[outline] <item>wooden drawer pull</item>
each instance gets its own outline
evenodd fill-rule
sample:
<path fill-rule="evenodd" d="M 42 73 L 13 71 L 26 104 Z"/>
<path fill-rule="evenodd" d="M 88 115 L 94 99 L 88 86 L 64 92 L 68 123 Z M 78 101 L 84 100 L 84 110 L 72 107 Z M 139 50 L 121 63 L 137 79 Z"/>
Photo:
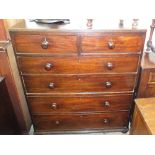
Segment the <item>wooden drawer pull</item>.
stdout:
<path fill-rule="evenodd" d="M 46 69 L 44 70 L 50 71 L 52 69 L 53 65 L 50 63 L 46 63 L 44 68 Z"/>
<path fill-rule="evenodd" d="M 50 82 L 48 86 L 51 90 L 52 89 L 55 87 L 55 84 L 51 82 Z"/>
<path fill-rule="evenodd" d="M 112 70 L 113 68 L 113 64 L 111 62 L 107 62 L 106 66 L 108 70 Z"/>
<path fill-rule="evenodd" d="M 110 106 L 110 102 L 109 101 L 105 101 L 104 103 L 104 107 L 109 107 Z"/>
<path fill-rule="evenodd" d="M 58 125 L 60 124 L 60 121 L 55 121 L 55 124 Z"/>
<path fill-rule="evenodd" d="M 57 109 L 57 103 L 53 103 L 50 105 L 50 109 L 54 109 L 53 110 Z"/>
<path fill-rule="evenodd" d="M 115 47 L 115 45 L 113 41 L 111 39 L 108 43 L 109 50 L 110 49 L 114 49 Z"/>
<path fill-rule="evenodd" d="M 104 124 L 108 124 L 110 121 L 110 120 L 106 118 L 103 120 Z"/>
<path fill-rule="evenodd" d="M 112 87 L 112 83 L 110 81 L 106 81 L 108 82 L 105 82 L 105 87 L 107 88 L 111 88 Z"/>
<path fill-rule="evenodd" d="M 49 44 L 49 43 L 46 38 L 47 37 L 45 37 L 41 44 L 41 46 L 43 49 L 47 49 Z"/>

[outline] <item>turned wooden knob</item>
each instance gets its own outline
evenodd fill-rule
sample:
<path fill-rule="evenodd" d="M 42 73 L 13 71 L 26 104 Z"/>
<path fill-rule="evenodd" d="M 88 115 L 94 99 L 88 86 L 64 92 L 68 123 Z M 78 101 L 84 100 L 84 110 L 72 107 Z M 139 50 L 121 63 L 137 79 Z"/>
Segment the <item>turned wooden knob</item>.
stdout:
<path fill-rule="evenodd" d="M 46 63 L 44 68 L 46 69 L 44 70 L 50 71 L 52 69 L 53 65 L 50 63 Z"/>
<path fill-rule="evenodd" d="M 46 38 L 47 37 L 45 37 L 41 44 L 41 46 L 43 49 L 47 49 L 49 44 L 49 43 Z"/>
<path fill-rule="evenodd" d="M 55 85 L 54 83 L 50 82 L 48 86 L 50 89 L 53 89 Z"/>
<path fill-rule="evenodd" d="M 106 66 L 108 70 L 112 70 L 113 68 L 113 64 L 110 62 L 109 61 L 106 65 Z"/>
<path fill-rule="evenodd" d="M 105 101 L 104 104 L 105 107 L 109 107 L 110 106 L 110 102 L 109 101 Z"/>
<path fill-rule="evenodd" d="M 108 43 L 109 50 L 110 49 L 114 49 L 115 47 L 115 45 L 113 41 L 111 39 Z"/>
<path fill-rule="evenodd" d="M 104 124 L 105 124 L 109 123 L 109 119 L 106 118 L 103 120 Z"/>
<path fill-rule="evenodd" d="M 57 103 L 52 103 L 50 106 L 50 108 L 55 110 L 56 108 L 57 110 Z"/>
<path fill-rule="evenodd" d="M 108 82 L 105 82 L 105 87 L 107 88 L 111 88 L 112 87 L 112 83 L 110 81 L 106 81 Z"/>
<path fill-rule="evenodd" d="M 58 121 L 55 121 L 55 124 L 58 125 L 60 124 L 60 121 L 56 120 Z"/>

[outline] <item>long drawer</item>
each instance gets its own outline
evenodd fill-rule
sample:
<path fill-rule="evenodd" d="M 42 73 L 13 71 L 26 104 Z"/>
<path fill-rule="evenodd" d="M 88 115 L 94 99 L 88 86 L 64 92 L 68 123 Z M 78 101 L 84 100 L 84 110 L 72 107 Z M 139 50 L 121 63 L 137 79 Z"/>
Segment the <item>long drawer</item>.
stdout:
<path fill-rule="evenodd" d="M 45 97 L 47 96 L 41 97 L 38 96 L 34 97 L 27 97 L 28 103 L 32 114 L 49 113 L 59 113 L 78 112 L 83 112 L 98 111 L 102 111 L 106 112 L 108 111 L 112 111 L 129 110 L 130 107 L 132 103 L 133 98 L 132 94 L 128 94 L 124 95 L 110 95 L 98 96 L 92 95 L 92 97 L 86 97 L 88 96 L 80 97 Z"/>
<path fill-rule="evenodd" d="M 61 53 L 59 54 L 68 53 L 76 53 L 77 51 L 77 36 L 75 35 L 54 35 L 51 33 L 45 33 L 41 34 L 37 33 L 39 34 L 16 34 L 14 37 L 14 43 L 16 48 L 16 52 L 19 53 L 47 53 Z"/>
<path fill-rule="evenodd" d="M 82 36 L 81 43 L 82 48 L 82 52 L 90 53 L 94 53 L 111 52 L 140 52 L 143 46 L 144 41 L 144 37 L 141 36 L 143 35 L 135 34 L 137 33 L 130 35 L 132 34 L 122 33 L 104 33 L 103 35 L 99 34 L 93 35 L 88 35 Z"/>
<path fill-rule="evenodd" d="M 135 76 L 137 75 L 131 74 L 127 75 L 94 75 L 76 76 L 78 75 L 67 76 L 41 75 L 24 75 L 23 77 L 24 83 L 26 90 L 27 93 L 71 93 L 90 92 L 110 92 L 129 91 L 133 91 L 135 83 Z"/>
<path fill-rule="evenodd" d="M 69 57 L 24 57 L 18 56 L 18 59 L 17 59 L 20 70 L 22 74 L 52 74 L 50 73 L 57 74 L 73 74 L 78 73 L 82 74 L 87 73 L 117 73 L 132 72 L 136 72 L 139 60 L 139 55 L 106 55 L 108 56 L 101 57 L 93 56 Z"/>
<path fill-rule="evenodd" d="M 32 116 L 34 123 L 34 127 L 35 131 L 51 131 L 72 130 L 87 130 L 92 129 L 90 130 L 97 129 L 109 129 L 122 128 L 126 126 L 127 126 L 128 122 L 129 113 L 127 112 L 113 112 L 111 113 L 97 113 L 85 114 L 81 114 L 55 115 L 32 115 Z"/>

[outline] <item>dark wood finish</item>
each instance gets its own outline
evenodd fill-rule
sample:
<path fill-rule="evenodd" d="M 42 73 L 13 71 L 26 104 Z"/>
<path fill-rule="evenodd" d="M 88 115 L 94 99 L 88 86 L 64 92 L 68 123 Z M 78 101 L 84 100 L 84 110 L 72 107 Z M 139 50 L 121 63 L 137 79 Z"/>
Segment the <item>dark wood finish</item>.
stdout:
<path fill-rule="evenodd" d="M 128 91 L 132 91 L 134 90 L 135 80 L 135 75 L 130 74 L 132 75 L 92 75 L 76 76 L 78 75 L 70 76 L 65 76 L 37 75 L 28 75 L 23 76 L 23 78 L 27 93 L 71 93 L 90 92 L 113 92 Z M 107 86 L 109 81 L 110 85 L 111 86 Z M 124 84 L 120 84 L 120 83 L 120 82 Z M 49 86 L 52 85 L 51 87 Z"/>
<path fill-rule="evenodd" d="M 106 129 L 112 129 L 122 128 L 128 124 L 128 116 L 129 116 L 128 112 L 122 112 L 118 113 L 115 112 L 111 113 L 97 113 L 85 114 L 72 114 L 62 115 L 64 114 L 58 115 L 34 115 L 32 116 L 34 120 L 34 125 L 37 132 L 40 131 L 45 131 L 43 132 L 54 130 L 52 131 L 61 130 L 79 130 Z"/>
<path fill-rule="evenodd" d="M 133 94 L 128 94 L 124 95 L 106 95 L 100 96 L 92 95 L 92 97 L 87 97 L 86 95 L 82 97 L 83 96 L 75 97 L 44 97 L 46 96 L 40 97 L 28 97 L 28 103 L 32 114 L 47 113 L 60 113 L 79 112 L 85 112 L 102 111 L 106 112 L 111 111 L 116 111 L 116 110 L 120 111 L 124 111 L 129 109 L 131 105 L 133 96 L 131 95 Z"/>
<path fill-rule="evenodd" d="M 95 53 L 98 52 L 138 52 L 142 49 L 143 45 L 144 39 L 141 35 L 135 35 L 137 34 L 132 35 L 123 33 L 124 34 L 120 33 L 120 34 L 118 33 L 114 34 L 116 33 L 106 33 L 105 35 L 101 35 L 99 34 L 96 36 L 83 36 L 81 41 L 82 47 L 82 51 L 85 52 Z"/>
<path fill-rule="evenodd" d="M 155 95 L 155 60 L 154 62 L 155 54 L 153 53 L 144 53 L 141 65 L 141 73 L 139 85 L 138 92 L 138 96 L 139 98 L 143 97 L 141 98 L 148 97 L 154 97 Z"/>
<path fill-rule="evenodd" d="M 50 73 L 57 74 L 73 74 L 78 73 L 82 74 L 91 73 L 116 73 L 133 72 L 137 72 L 137 66 L 139 62 L 139 55 L 118 55 L 114 56 L 112 55 L 108 55 L 106 56 L 101 57 L 89 56 L 82 56 L 78 58 L 77 56 L 73 57 L 30 57 L 32 56 L 23 57 L 19 56 L 17 60 L 19 65 L 20 70 L 22 74 L 52 74 Z M 127 63 L 128 65 L 126 66 L 123 64 Z M 50 68 L 46 68 L 49 67 L 46 65 L 50 65 Z M 109 67 L 108 65 L 113 65 Z"/>
<path fill-rule="evenodd" d="M 135 110 L 134 111 L 134 115 L 131 128 L 130 133 L 130 134 L 135 135 L 155 135 L 155 98 L 153 97 L 154 98 L 136 99 L 135 103 L 136 102 Z"/>
<path fill-rule="evenodd" d="M 117 29 L 111 30 L 95 29 L 94 26 L 90 29 L 85 29 L 72 27 L 72 24 L 68 25 L 52 25 L 49 27 L 46 25 L 38 25 L 32 22 L 30 23 L 21 23 L 10 30 L 12 40 L 16 58 L 21 76 L 21 78 L 31 113 L 35 131 L 35 133 L 62 133 L 77 131 L 79 133 L 85 131 L 95 131 L 99 132 L 104 131 L 127 131 L 132 104 L 138 79 L 139 69 L 145 36 L 145 30 L 133 29 Z M 29 28 L 29 24 L 34 26 Z"/>
<path fill-rule="evenodd" d="M 63 53 L 73 53 L 77 52 L 77 48 L 76 45 L 77 41 L 77 37 L 74 35 L 69 36 L 63 35 L 60 36 L 58 35 L 53 36 L 52 34 L 48 33 L 43 33 L 45 34 L 28 35 L 30 34 L 24 35 L 16 35 L 14 39 L 15 39 L 15 43 L 17 54 L 18 52 L 21 53 L 58 53 L 56 52 Z M 45 39 L 45 37 L 48 41 L 48 47 L 46 48 L 42 48 L 42 43 Z"/>
<path fill-rule="evenodd" d="M 0 75 L 5 76 L 6 80 L 6 85 L 8 89 L 9 94 L 14 111 L 17 119 L 21 134 L 27 134 L 29 131 L 31 125 L 31 121 L 30 119 L 29 112 L 27 116 L 26 113 L 26 108 L 27 108 L 26 106 L 24 110 L 22 106 L 23 102 L 20 98 L 20 94 L 18 93 L 16 83 L 15 85 L 15 80 L 13 75 L 13 71 L 11 67 L 11 63 L 8 56 L 8 52 L 12 52 L 13 50 L 11 48 L 11 44 L 7 42 L 2 42 L 4 43 L 0 43 Z"/>
<path fill-rule="evenodd" d="M 8 92 L 5 82 L 5 78 L 4 78 L 0 76 L 0 134 L 6 135 L 11 134 L 19 134 L 20 132 L 19 127 L 17 121 L 17 119 L 15 115 L 14 110 L 12 106 L 12 103 L 9 95 Z"/>

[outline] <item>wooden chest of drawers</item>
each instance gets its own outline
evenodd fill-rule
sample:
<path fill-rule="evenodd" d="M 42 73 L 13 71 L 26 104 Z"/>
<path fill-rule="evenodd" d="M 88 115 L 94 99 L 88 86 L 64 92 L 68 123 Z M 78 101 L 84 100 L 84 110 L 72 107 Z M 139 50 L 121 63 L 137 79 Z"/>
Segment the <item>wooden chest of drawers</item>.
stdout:
<path fill-rule="evenodd" d="M 10 32 L 21 79 L 31 114 L 35 131 L 37 133 L 70 133 L 116 131 L 127 132 L 130 115 L 130 110 L 132 105 L 138 78 L 139 66 L 145 38 L 146 30 L 134 30 L 98 31 L 92 30 L 80 31 L 65 31 L 57 29 L 53 31 L 50 29 L 47 31 L 37 29 L 29 31 L 25 29 L 21 31 L 13 28 Z"/>
<path fill-rule="evenodd" d="M 144 53 L 142 58 L 141 67 L 141 75 L 139 84 L 138 93 L 138 97 L 141 98 L 151 97 L 155 97 L 155 54 L 151 52 L 152 53 Z"/>

